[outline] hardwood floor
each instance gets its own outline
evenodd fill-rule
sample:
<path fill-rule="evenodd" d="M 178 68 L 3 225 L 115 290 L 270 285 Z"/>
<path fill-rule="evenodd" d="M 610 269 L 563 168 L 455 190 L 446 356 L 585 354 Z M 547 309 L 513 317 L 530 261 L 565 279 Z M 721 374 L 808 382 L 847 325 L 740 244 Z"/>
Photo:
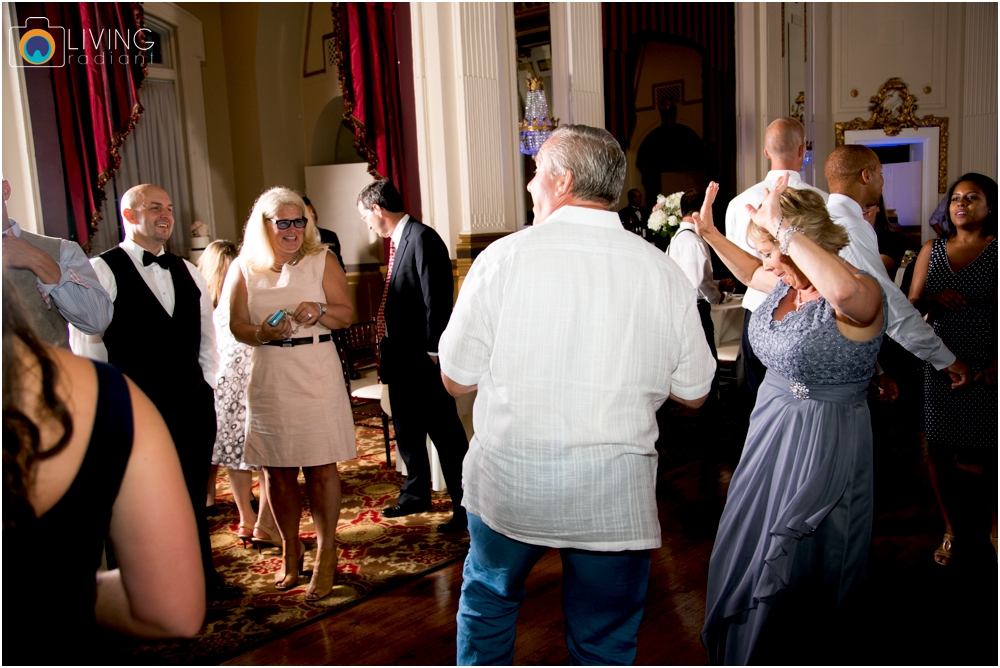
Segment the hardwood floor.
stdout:
<path fill-rule="evenodd" d="M 819 648 L 814 656 L 789 656 L 789 663 L 871 665 L 997 665 L 997 564 L 987 538 L 989 510 L 983 525 L 981 507 L 975 531 L 962 540 L 962 553 L 946 569 L 935 565 L 931 556 L 940 539 L 941 520 L 927 479 L 925 453 L 912 416 L 890 410 L 884 417 L 891 428 L 876 425 L 875 459 L 876 475 L 875 513 L 866 597 L 840 647 L 833 653 Z M 657 491 L 664 545 L 654 553 L 646 608 L 638 639 L 637 665 L 698 665 L 707 662 L 700 640 L 708 562 L 729 479 L 738 459 L 747 423 L 733 407 L 725 405 L 712 417 L 674 407 L 661 410 L 660 471 Z M 461 563 L 456 563 L 245 653 L 223 665 L 453 665 L 455 661 L 455 618 L 461 586 Z M 561 608 L 561 565 L 557 551 L 551 550 L 537 565 L 527 583 L 527 595 L 519 616 L 515 656 L 516 665 L 568 665 Z M 970 489 L 979 482 L 970 476 Z"/>

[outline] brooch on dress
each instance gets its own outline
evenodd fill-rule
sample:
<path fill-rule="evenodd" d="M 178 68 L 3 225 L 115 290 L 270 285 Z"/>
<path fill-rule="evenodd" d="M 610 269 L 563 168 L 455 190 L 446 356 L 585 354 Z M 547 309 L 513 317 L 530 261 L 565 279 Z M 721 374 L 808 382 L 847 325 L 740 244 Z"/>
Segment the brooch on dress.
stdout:
<path fill-rule="evenodd" d="M 791 394 L 796 398 L 800 400 L 804 400 L 809 398 L 809 389 L 805 384 L 798 381 L 792 381 L 789 386 Z"/>

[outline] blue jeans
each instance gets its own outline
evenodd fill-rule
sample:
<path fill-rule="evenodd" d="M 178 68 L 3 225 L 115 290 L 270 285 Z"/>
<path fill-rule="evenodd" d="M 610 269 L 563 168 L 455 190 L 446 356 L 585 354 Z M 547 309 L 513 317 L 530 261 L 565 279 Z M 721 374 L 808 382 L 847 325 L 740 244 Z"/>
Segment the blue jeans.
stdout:
<path fill-rule="evenodd" d="M 650 551 L 596 552 L 563 547 L 560 551 L 563 565 L 563 590 L 562 603 L 566 624 L 566 638 L 572 665 L 629 665 L 635 660 L 638 628 L 643 614 L 650 567 Z M 549 548 L 527 544 L 506 537 L 492 530 L 476 515 L 468 513 L 468 521 L 471 543 L 464 567 L 462 590 L 457 618 L 457 665 L 511 665 L 513 661 L 516 618 L 525 594 L 524 583 L 533 567 Z"/>

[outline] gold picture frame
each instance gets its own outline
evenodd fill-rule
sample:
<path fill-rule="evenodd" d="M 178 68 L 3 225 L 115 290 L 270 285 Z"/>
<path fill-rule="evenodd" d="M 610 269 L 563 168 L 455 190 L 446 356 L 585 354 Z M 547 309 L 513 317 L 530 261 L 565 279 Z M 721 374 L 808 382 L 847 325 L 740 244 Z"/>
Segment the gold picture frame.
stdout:
<path fill-rule="evenodd" d="M 896 136 L 905 128 L 939 127 L 939 166 L 938 181 L 939 193 L 945 193 L 947 189 L 947 164 L 948 118 L 928 115 L 918 119 L 915 114 L 917 107 L 917 98 L 909 93 L 907 85 L 900 78 L 892 77 L 883 84 L 876 95 L 870 98 L 869 110 L 873 115 L 867 120 L 858 117 L 850 121 L 835 123 L 836 146 L 845 144 L 845 131 L 881 129 L 887 136 Z"/>

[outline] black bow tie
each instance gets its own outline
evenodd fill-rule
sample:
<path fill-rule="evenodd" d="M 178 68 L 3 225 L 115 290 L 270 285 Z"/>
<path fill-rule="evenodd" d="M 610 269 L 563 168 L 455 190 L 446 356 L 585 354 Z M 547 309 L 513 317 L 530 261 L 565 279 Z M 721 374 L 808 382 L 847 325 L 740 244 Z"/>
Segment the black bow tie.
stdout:
<path fill-rule="evenodd" d="M 165 269 L 169 269 L 169 255 L 165 253 L 158 256 L 144 250 L 143 255 L 143 266 L 146 267 L 154 263 Z"/>

